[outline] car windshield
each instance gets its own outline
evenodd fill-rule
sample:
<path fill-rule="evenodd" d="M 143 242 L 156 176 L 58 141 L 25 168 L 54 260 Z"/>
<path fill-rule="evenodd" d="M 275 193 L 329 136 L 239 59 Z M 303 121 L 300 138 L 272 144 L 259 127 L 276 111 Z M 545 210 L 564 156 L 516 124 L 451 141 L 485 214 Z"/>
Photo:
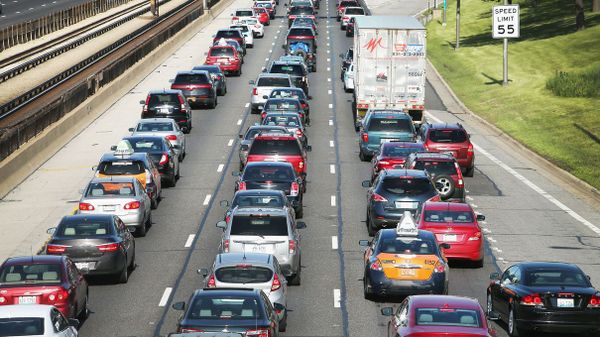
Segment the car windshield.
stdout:
<path fill-rule="evenodd" d="M 303 68 L 300 64 L 293 65 L 281 64 L 275 64 L 271 67 L 270 72 L 273 73 L 280 73 L 289 74 L 295 76 L 302 76 L 304 75 Z"/>
<path fill-rule="evenodd" d="M 221 322 L 224 320 L 250 320 L 254 321 L 264 319 L 264 315 L 262 305 L 258 303 L 256 299 L 253 295 L 245 296 L 228 295 L 220 294 L 204 294 L 194 298 L 187 313 L 187 318 L 197 320 L 213 320 Z"/>
<path fill-rule="evenodd" d="M 15 265 L 9 265 L 3 268 L 0 274 L 0 284 L 4 286 L 32 284 L 61 284 L 61 279 L 62 269 L 60 264 L 17 264 Z"/>
<path fill-rule="evenodd" d="M 76 237 L 80 237 L 101 236 L 109 234 L 112 234 L 112 224 L 108 221 L 100 222 L 99 220 L 94 222 L 75 222 L 61 223 L 58 227 L 56 231 L 56 236 Z"/>
<path fill-rule="evenodd" d="M 252 10 L 237 10 L 235 14 L 235 16 L 253 16 L 254 14 Z"/>
<path fill-rule="evenodd" d="M 424 240 L 412 237 L 397 237 L 393 238 L 389 238 L 381 239 L 379 246 L 379 253 L 401 254 L 422 255 L 431 255 L 436 253 L 435 246 L 435 242 L 432 240 Z"/>
<path fill-rule="evenodd" d="M 458 211 L 436 210 L 428 210 L 424 212 L 424 218 L 426 222 L 443 223 L 455 223 L 459 224 L 468 223 L 473 223 L 473 216 L 471 212 L 467 211 Z"/>
<path fill-rule="evenodd" d="M 271 281 L 273 274 L 271 270 L 267 268 L 243 264 L 235 267 L 225 267 L 217 269 L 215 273 L 216 279 L 221 282 L 228 283 L 246 284 L 247 283 L 263 283 Z"/>
<path fill-rule="evenodd" d="M 30 336 L 45 335 L 44 326 L 44 318 L 40 317 L 11 317 L 9 318 L 0 318 L 0 337 L 26 336 Z"/>
<path fill-rule="evenodd" d="M 86 192 L 85 197 L 99 198 L 124 197 L 131 197 L 135 196 L 135 190 L 132 182 L 93 182 L 88 185 Z"/>
<path fill-rule="evenodd" d="M 175 79 L 173 83 L 176 84 L 207 84 L 209 83 L 209 79 L 207 75 L 205 74 L 178 74 Z"/>
<path fill-rule="evenodd" d="M 286 134 L 289 132 L 285 129 L 265 129 L 256 128 L 252 129 L 249 129 L 244 138 L 245 140 L 249 140 L 252 139 L 262 132 L 269 133 L 282 134 Z"/>
<path fill-rule="evenodd" d="M 413 131 L 412 120 L 405 118 L 400 119 L 396 118 L 371 118 L 368 124 L 367 131 L 381 131 L 404 132 L 410 133 Z"/>
<path fill-rule="evenodd" d="M 412 147 L 392 146 L 384 146 L 382 155 L 388 157 L 406 157 L 412 153 L 420 152 L 424 151 L 424 147 Z"/>
<path fill-rule="evenodd" d="M 442 308 L 416 308 L 415 312 L 416 316 L 416 325 L 423 326 L 452 326 L 461 327 L 482 328 L 482 322 L 478 311 L 470 309 L 449 308 L 446 305 Z"/>
<path fill-rule="evenodd" d="M 566 287 L 590 287 L 587 277 L 582 272 L 571 269 L 548 268 L 544 269 L 524 270 L 524 283 L 526 286 L 549 287 L 555 287 L 559 286 Z"/>
<path fill-rule="evenodd" d="M 232 203 L 232 207 L 238 206 L 241 207 L 273 207 L 280 208 L 284 206 L 284 201 L 281 196 L 269 195 L 239 195 L 234 198 Z"/>
<path fill-rule="evenodd" d="M 178 106 L 179 102 L 178 98 L 176 94 L 152 94 L 150 97 L 148 104 L 149 108 L 153 108 L 153 107 L 166 105 L 173 106 Z"/>
<path fill-rule="evenodd" d="M 461 143 L 467 141 L 467 136 L 465 132 L 461 130 L 432 130 L 429 134 L 429 138 L 432 142 L 443 143 Z"/>
<path fill-rule="evenodd" d="M 140 174 L 145 172 L 144 164 L 140 161 L 131 161 L 123 160 L 125 161 L 117 160 L 119 161 L 104 162 L 99 165 L 98 170 L 100 174 L 107 175 L 135 175 Z"/>
<path fill-rule="evenodd" d="M 262 77 L 258 79 L 257 86 L 260 87 L 290 87 L 291 85 L 289 78 L 285 77 Z"/>
<path fill-rule="evenodd" d="M 271 93 L 270 97 L 273 98 L 289 98 L 304 99 L 305 97 L 302 91 L 300 90 L 273 90 Z"/>
<path fill-rule="evenodd" d="M 298 103 L 293 101 L 274 101 L 270 100 L 272 101 L 267 101 L 264 108 L 265 111 L 287 111 L 296 112 L 300 110 L 300 107 Z"/>
<path fill-rule="evenodd" d="M 129 141 L 131 145 L 135 152 L 143 152 L 148 153 L 152 152 L 163 151 L 163 143 L 162 139 L 153 139 L 147 138 L 149 139 L 136 139 L 138 140 L 130 139 Z"/>
<path fill-rule="evenodd" d="M 260 181 L 283 182 L 289 182 L 295 180 L 294 169 L 290 166 L 263 166 L 253 165 L 247 167 L 244 171 L 243 175 L 242 180 L 247 181 Z"/>
<path fill-rule="evenodd" d="M 349 15 L 364 15 L 364 11 L 363 8 L 346 8 L 344 14 Z"/>
<path fill-rule="evenodd" d="M 269 116 L 269 115 L 263 120 L 263 125 L 276 126 L 280 126 L 292 128 L 296 128 L 300 126 L 299 118 L 296 116 L 281 116 L 273 115 Z"/>
<path fill-rule="evenodd" d="M 300 147 L 297 140 L 293 139 L 282 139 L 278 140 L 272 139 L 255 139 L 252 144 L 249 151 L 249 155 L 260 155 L 271 154 L 275 155 L 296 156 L 300 156 L 302 153 Z"/>
<path fill-rule="evenodd" d="M 288 236 L 288 229 L 286 217 L 280 216 L 243 216 L 237 215 L 233 217 L 231 225 L 230 235 L 242 235 L 265 236 Z"/>
<path fill-rule="evenodd" d="M 138 124 L 136 131 L 141 132 L 165 132 L 174 131 L 174 128 L 172 123 L 168 122 L 144 122 Z"/>
<path fill-rule="evenodd" d="M 212 47 L 209 52 L 209 56 L 222 56 L 233 57 L 234 55 L 234 50 L 233 48 L 225 47 Z"/>
<path fill-rule="evenodd" d="M 291 28 L 288 34 L 288 36 L 313 36 L 314 34 L 312 29 L 310 28 Z"/>
<path fill-rule="evenodd" d="M 429 193 L 433 191 L 434 187 L 428 179 L 418 178 L 408 178 L 388 177 L 381 182 L 381 187 L 386 191 L 390 193 L 401 195 L 419 195 Z"/>
<path fill-rule="evenodd" d="M 457 175 L 457 170 L 453 161 L 420 161 L 418 160 L 415 164 L 414 169 L 421 170 L 425 170 L 429 173 L 433 175 Z"/>

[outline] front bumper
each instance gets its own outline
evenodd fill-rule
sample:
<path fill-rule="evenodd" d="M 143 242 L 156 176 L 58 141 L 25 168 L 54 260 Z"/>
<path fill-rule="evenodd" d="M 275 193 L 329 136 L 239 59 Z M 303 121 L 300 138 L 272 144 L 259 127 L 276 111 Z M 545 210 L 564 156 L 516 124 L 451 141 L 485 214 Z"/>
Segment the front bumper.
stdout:
<path fill-rule="evenodd" d="M 522 329 L 534 330 L 543 332 L 560 333 L 568 333 L 588 331 L 595 331 L 600 332 L 600 310 L 596 309 L 577 310 L 569 311 L 554 311 L 541 308 L 519 306 L 517 314 L 517 326 Z"/>
<path fill-rule="evenodd" d="M 448 284 L 446 273 L 434 273 L 430 280 L 419 281 L 407 280 L 394 280 L 386 277 L 383 271 L 368 270 L 368 281 L 367 286 L 370 290 L 372 294 L 380 296 L 386 295 L 399 296 L 404 296 L 422 294 L 445 294 L 447 289 L 447 282 Z"/>

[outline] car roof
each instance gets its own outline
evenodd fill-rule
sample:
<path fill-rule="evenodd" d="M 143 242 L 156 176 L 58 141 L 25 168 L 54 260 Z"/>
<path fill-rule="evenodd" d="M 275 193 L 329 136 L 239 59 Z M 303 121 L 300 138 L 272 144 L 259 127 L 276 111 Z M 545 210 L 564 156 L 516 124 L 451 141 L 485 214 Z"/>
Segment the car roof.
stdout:
<path fill-rule="evenodd" d="M 225 295 L 242 296 L 251 294 L 258 295 L 261 291 L 260 289 L 246 288 L 206 288 L 202 289 L 197 289 L 194 294 L 194 296 L 202 296 L 203 294 L 218 295 Z"/>
<path fill-rule="evenodd" d="M 383 173 L 388 177 L 401 177 L 408 176 L 416 178 L 429 178 L 428 174 L 424 171 L 423 170 L 403 169 L 391 169 L 387 170 L 386 168 Z"/>
<path fill-rule="evenodd" d="M 286 78 L 291 78 L 289 74 L 275 73 L 260 73 L 258 76 L 259 79 L 265 77 L 269 77 Z"/>
<path fill-rule="evenodd" d="M 476 299 L 468 297 L 457 296 L 447 295 L 414 295 L 410 297 L 411 307 L 424 308 L 422 307 L 433 308 L 442 308 L 446 306 L 451 307 L 449 308 L 464 309 L 481 310 L 481 307 L 479 303 Z"/>
<path fill-rule="evenodd" d="M 112 220 L 114 216 L 113 214 L 101 213 L 96 214 L 78 214 L 66 215 L 61 219 L 60 223 L 79 223 L 92 222 L 100 220 L 104 221 L 108 220 Z"/>
<path fill-rule="evenodd" d="M 381 238 L 394 238 L 398 237 L 398 235 L 396 231 L 396 228 L 384 228 L 380 230 L 381 234 Z M 432 232 L 425 230 L 418 230 L 418 235 L 413 237 L 413 238 L 426 239 L 435 241 L 436 240 L 434 235 Z"/>
<path fill-rule="evenodd" d="M 12 265 L 13 264 L 28 264 L 26 263 L 35 264 L 43 264 L 45 263 L 60 264 L 65 257 L 61 255 L 32 255 L 34 256 L 29 256 L 11 257 L 5 260 L 4 264 Z"/>
<path fill-rule="evenodd" d="M 214 65 L 210 65 L 204 64 L 206 65 L 200 65 L 194 66 L 193 70 L 204 70 L 208 69 L 215 70 L 219 70 L 220 72 L 221 68 L 217 65 L 213 64 Z"/>
<path fill-rule="evenodd" d="M 185 70 L 179 71 L 175 74 L 178 75 L 185 75 L 200 74 L 204 74 L 208 75 L 208 71 L 207 70 L 203 70 L 195 69 L 197 70 L 191 69 L 193 70 Z"/>
<path fill-rule="evenodd" d="M 452 202 L 441 202 L 427 201 L 424 205 L 424 210 L 454 211 L 468 211 L 472 212 L 473 210 L 470 205 L 466 203 Z"/>
<path fill-rule="evenodd" d="M 100 162 L 126 161 L 146 161 L 148 157 L 147 153 L 139 152 L 135 152 L 129 155 L 115 155 L 115 154 L 111 152 L 112 153 L 105 153 L 101 158 Z"/>
<path fill-rule="evenodd" d="M 259 161 L 256 161 L 252 162 L 248 162 L 245 167 L 288 167 L 292 169 L 293 169 L 293 165 L 291 163 L 287 162 L 271 162 Z"/>
<path fill-rule="evenodd" d="M 455 161 L 455 159 L 452 154 L 440 152 L 417 152 L 410 154 L 417 160 L 424 160 L 429 159 L 439 161 Z"/>
<path fill-rule="evenodd" d="M 433 129 L 437 129 L 456 130 L 464 130 L 462 124 L 458 123 L 429 123 L 425 125 L 427 126 L 427 128 Z"/>
<path fill-rule="evenodd" d="M 46 318 L 49 314 L 50 309 L 54 307 L 52 305 L 34 304 L 29 304 L 27 305 L 6 305 L 0 306 L 0 318 L 6 318 L 29 317 L 41 317 Z"/>
<path fill-rule="evenodd" d="M 154 89 L 149 91 L 149 95 L 154 94 L 180 94 L 181 92 L 180 90 L 174 89 Z"/>
<path fill-rule="evenodd" d="M 226 332 L 191 332 L 187 333 L 172 333 L 167 336 L 168 337 L 242 337 L 244 336 L 240 333 Z"/>
<path fill-rule="evenodd" d="M 97 177 L 93 177 L 88 184 L 94 182 L 92 183 L 105 182 L 129 182 L 133 183 L 136 179 L 135 177 L 131 176 L 121 176 L 115 175 L 117 176 Z"/>
<path fill-rule="evenodd" d="M 523 270 L 543 268 L 549 268 L 547 269 L 559 267 L 564 269 L 575 270 L 580 271 L 581 270 L 578 266 L 574 264 L 561 262 L 531 261 L 523 261 L 514 265 L 519 265 Z"/>
<path fill-rule="evenodd" d="M 276 65 L 293 65 L 300 66 L 302 65 L 299 61 L 293 60 L 295 61 L 289 60 L 275 60 L 271 62 L 271 66 Z"/>
<path fill-rule="evenodd" d="M 263 130 L 285 130 L 287 133 L 287 129 L 286 128 L 282 126 L 268 125 L 253 125 L 249 127 L 248 130 L 258 129 Z"/>
<path fill-rule="evenodd" d="M 271 116 L 282 116 L 295 117 L 299 117 L 298 113 L 296 112 L 268 112 L 265 118 Z"/>
<path fill-rule="evenodd" d="M 176 123 L 174 119 L 168 118 L 143 118 L 145 119 L 140 119 L 135 123 L 137 124 L 154 123 L 158 122 L 174 124 Z"/>
<path fill-rule="evenodd" d="M 267 103 L 270 102 L 287 102 L 292 101 L 298 103 L 299 103 L 299 100 L 297 98 L 289 97 L 270 97 L 269 99 L 268 97 Z"/>
<path fill-rule="evenodd" d="M 232 216 L 240 215 L 244 216 L 257 215 L 263 215 L 284 216 L 288 216 L 288 211 L 284 209 L 277 207 L 271 207 L 265 206 L 263 207 L 253 207 L 235 208 L 233 212 L 232 211 Z"/>
<path fill-rule="evenodd" d="M 234 266 L 240 264 L 259 264 L 265 266 L 272 266 L 273 260 L 273 255 L 264 253 L 244 252 L 246 253 L 226 253 L 218 254 L 215 258 L 216 265 L 220 267 L 227 266 Z"/>
<path fill-rule="evenodd" d="M 294 87 L 276 87 L 271 90 L 273 91 L 290 91 L 303 92 L 303 90 L 302 88 Z"/>
<path fill-rule="evenodd" d="M 389 148 L 393 147 L 404 148 L 424 148 L 424 144 L 420 142 L 399 141 L 390 141 L 392 142 L 387 142 L 383 144 L 383 148 Z"/>
<path fill-rule="evenodd" d="M 410 116 L 406 113 L 401 111 L 389 110 L 373 110 L 368 112 L 369 119 L 370 118 L 383 118 L 394 117 L 406 119 L 410 119 Z"/>
<path fill-rule="evenodd" d="M 245 195 L 254 196 L 258 196 L 256 195 L 265 196 L 279 196 L 283 197 L 285 196 L 285 192 L 281 190 L 277 190 L 257 189 L 250 189 L 246 190 L 239 190 L 235 193 L 234 198 L 237 196 L 247 196 Z"/>

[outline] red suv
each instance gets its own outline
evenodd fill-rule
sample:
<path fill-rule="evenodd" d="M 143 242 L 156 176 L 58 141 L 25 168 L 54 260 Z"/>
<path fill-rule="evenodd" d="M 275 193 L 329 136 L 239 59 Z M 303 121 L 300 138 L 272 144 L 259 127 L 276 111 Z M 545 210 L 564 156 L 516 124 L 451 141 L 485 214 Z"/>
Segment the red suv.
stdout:
<path fill-rule="evenodd" d="M 442 200 L 452 200 L 464 202 L 465 194 L 464 182 L 461 170 L 456 160 L 452 155 L 443 153 L 412 153 L 407 158 L 404 166 L 406 169 L 423 170 L 427 172 L 439 193 Z"/>
<path fill-rule="evenodd" d="M 452 154 L 455 158 L 467 177 L 473 177 L 475 166 L 475 158 L 473 146 L 470 140 L 470 136 L 460 123 L 451 124 L 443 123 L 437 124 L 423 124 L 419 132 L 419 136 L 428 152 L 447 152 Z"/>
<path fill-rule="evenodd" d="M 417 215 L 417 221 L 420 229 L 430 231 L 434 233 L 439 243 L 448 243 L 450 248 L 444 250 L 445 256 L 450 259 L 455 259 L 473 261 L 477 267 L 483 266 L 484 250 L 483 234 L 478 222 L 485 220 L 485 216 L 475 213 L 469 204 L 463 203 L 435 202 L 429 201 L 423 204 Z"/>
<path fill-rule="evenodd" d="M 239 76 L 242 72 L 242 62 L 239 54 L 235 47 L 228 45 L 225 46 L 217 45 L 209 48 L 205 62 L 205 64 L 210 65 L 218 65 L 224 73 L 234 73 Z"/>
<path fill-rule="evenodd" d="M 254 138 L 248 152 L 247 163 L 263 161 L 271 162 L 284 161 L 292 164 L 297 175 L 305 182 L 307 171 L 307 151 L 311 150 L 310 146 L 303 148 L 299 140 L 294 135 L 270 134 L 260 134 Z M 302 183 L 304 190 L 306 185 Z"/>

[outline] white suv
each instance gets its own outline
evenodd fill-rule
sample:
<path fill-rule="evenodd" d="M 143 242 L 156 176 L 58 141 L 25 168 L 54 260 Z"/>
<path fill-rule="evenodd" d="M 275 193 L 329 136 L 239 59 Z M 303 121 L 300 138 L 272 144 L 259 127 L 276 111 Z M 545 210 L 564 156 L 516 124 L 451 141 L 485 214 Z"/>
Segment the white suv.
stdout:
<path fill-rule="evenodd" d="M 251 112 L 255 114 L 259 113 L 263 108 L 273 89 L 280 87 L 294 87 L 292 80 L 289 74 L 260 73 L 256 80 L 249 81 L 249 84 L 254 86 L 251 93 Z"/>

